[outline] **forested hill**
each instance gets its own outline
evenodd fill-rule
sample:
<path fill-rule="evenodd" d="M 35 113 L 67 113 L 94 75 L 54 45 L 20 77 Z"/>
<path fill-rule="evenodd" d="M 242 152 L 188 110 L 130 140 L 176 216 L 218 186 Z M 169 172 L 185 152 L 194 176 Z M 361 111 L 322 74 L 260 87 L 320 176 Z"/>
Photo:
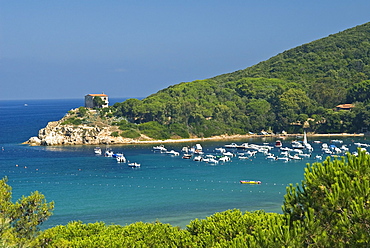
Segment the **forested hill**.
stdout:
<path fill-rule="evenodd" d="M 337 92 L 343 95 L 350 86 L 370 78 L 370 23 L 364 24 L 307 44 L 289 50 L 249 68 L 231 73 L 218 76 L 213 79 L 220 82 L 232 80 L 233 81 L 247 77 L 255 77 L 278 78 L 287 80 L 301 84 L 308 93 L 310 97 L 322 105 L 329 108 L 339 102 L 339 100 L 333 99 L 328 100 L 333 93 Z M 321 95 L 325 92 L 325 96 Z"/>
<path fill-rule="evenodd" d="M 291 49 L 249 68 L 209 79 L 177 84 L 162 90 L 142 100 L 130 99 L 122 103 L 115 104 L 111 110 L 123 120 L 117 123 L 123 132 L 117 135 L 134 137 L 141 133 L 154 138 L 171 138 L 196 136 L 201 137 L 206 137 L 223 134 L 244 134 L 250 132 L 259 132 L 263 130 L 277 132 L 284 130 L 290 132 L 302 132 L 303 127 L 313 132 L 359 132 L 366 131 L 370 122 L 370 107 L 368 99 L 370 94 L 370 30 L 370 23 L 361 25 L 310 43 Z M 336 105 L 344 103 L 353 103 L 354 107 L 349 111 L 334 111 Z"/>

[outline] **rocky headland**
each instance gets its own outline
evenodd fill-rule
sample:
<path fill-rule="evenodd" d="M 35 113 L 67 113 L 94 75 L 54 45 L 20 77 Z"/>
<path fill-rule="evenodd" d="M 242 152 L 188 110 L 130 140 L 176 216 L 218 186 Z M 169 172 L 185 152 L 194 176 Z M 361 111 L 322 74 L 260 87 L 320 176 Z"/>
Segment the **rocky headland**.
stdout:
<path fill-rule="evenodd" d="M 68 112 L 61 120 L 49 122 L 46 127 L 39 130 L 38 136 L 32 137 L 24 143 L 35 146 L 41 145 L 45 146 L 68 145 L 89 145 L 112 144 L 121 144 L 135 142 L 139 140 L 150 140 L 150 137 L 140 137 L 136 139 L 127 138 L 111 134 L 119 131 L 118 126 L 113 125 L 113 121 L 118 121 L 114 118 L 109 119 L 101 118 L 98 111 L 94 110 L 88 110 L 83 116 L 79 116 L 79 109 L 75 109 Z"/>

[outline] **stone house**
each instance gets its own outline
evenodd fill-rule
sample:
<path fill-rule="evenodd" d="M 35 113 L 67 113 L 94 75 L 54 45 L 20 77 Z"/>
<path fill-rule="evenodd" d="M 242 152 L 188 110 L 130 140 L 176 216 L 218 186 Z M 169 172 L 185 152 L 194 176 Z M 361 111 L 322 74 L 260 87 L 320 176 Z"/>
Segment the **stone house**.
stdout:
<path fill-rule="evenodd" d="M 85 107 L 88 108 L 93 108 L 97 107 L 98 108 L 103 108 L 108 107 L 108 103 L 109 103 L 108 99 L 108 95 L 104 94 L 89 94 L 85 96 Z M 98 106 L 94 100 L 95 97 L 99 97 L 102 101 L 105 104 L 99 105 Z"/>

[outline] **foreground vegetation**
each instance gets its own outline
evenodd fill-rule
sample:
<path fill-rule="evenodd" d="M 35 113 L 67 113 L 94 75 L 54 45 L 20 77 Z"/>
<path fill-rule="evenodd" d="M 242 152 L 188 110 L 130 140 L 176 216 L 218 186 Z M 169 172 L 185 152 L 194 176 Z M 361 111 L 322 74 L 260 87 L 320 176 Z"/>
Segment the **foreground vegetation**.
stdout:
<path fill-rule="evenodd" d="M 2 191 L 0 195 L 1 206 L 0 227 L 1 247 L 370 247 L 370 156 L 363 151 L 359 151 L 359 156 L 348 155 L 339 159 L 333 159 L 329 157 L 322 163 L 315 163 L 307 166 L 301 185 L 289 186 L 283 202 L 283 214 L 267 213 L 262 211 L 248 212 L 242 212 L 236 209 L 215 214 L 202 220 L 197 219 L 190 222 L 188 226 L 184 229 L 161 223 L 145 223 L 139 222 L 127 226 L 107 225 L 101 222 L 97 223 L 86 224 L 79 222 L 72 222 L 65 226 L 58 226 L 39 232 L 36 226 L 44 221 L 51 213 L 52 205 L 45 202 L 42 195 L 35 193 L 14 204 L 10 202 L 11 196 L 11 189 L 6 183 L 6 179 L 1 180 Z"/>

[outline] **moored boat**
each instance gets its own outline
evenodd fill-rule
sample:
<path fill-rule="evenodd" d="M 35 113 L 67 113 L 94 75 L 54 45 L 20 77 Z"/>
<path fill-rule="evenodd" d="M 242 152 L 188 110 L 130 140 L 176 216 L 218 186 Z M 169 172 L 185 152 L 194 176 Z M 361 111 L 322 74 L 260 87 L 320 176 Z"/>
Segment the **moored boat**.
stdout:
<path fill-rule="evenodd" d="M 262 182 L 261 181 L 247 180 L 241 180 L 240 183 L 243 184 L 261 184 Z"/>
<path fill-rule="evenodd" d="M 112 157 L 114 153 L 113 152 L 113 151 L 108 149 L 108 150 L 105 151 L 105 157 Z"/>
<path fill-rule="evenodd" d="M 278 148 L 282 147 L 282 142 L 280 140 L 276 140 L 275 145 L 275 147 L 279 147 Z"/>
<path fill-rule="evenodd" d="M 131 167 L 136 168 L 134 167 L 138 167 L 142 166 L 138 163 L 134 162 L 132 163 L 128 163 L 128 166 Z"/>
<path fill-rule="evenodd" d="M 125 163 L 126 163 L 126 159 L 123 154 L 117 154 L 115 158 L 116 158 L 117 162 L 122 163 L 120 162 Z"/>
<path fill-rule="evenodd" d="M 94 147 L 94 153 L 98 155 L 101 155 L 102 153 L 101 148 L 100 147 L 96 147 L 95 149 Z"/>

